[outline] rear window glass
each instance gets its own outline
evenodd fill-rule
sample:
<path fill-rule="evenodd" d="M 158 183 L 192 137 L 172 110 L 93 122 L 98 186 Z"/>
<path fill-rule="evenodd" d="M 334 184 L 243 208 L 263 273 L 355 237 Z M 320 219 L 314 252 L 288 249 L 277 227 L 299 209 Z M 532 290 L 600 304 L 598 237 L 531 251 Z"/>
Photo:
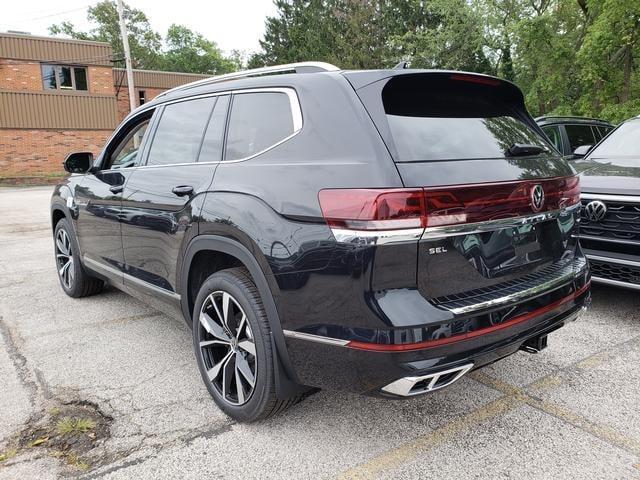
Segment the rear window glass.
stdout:
<path fill-rule="evenodd" d="M 584 145 L 593 145 L 597 142 L 595 138 L 590 125 L 565 125 L 565 128 L 569 142 L 570 148 L 572 152 L 577 148 Z"/>
<path fill-rule="evenodd" d="M 531 144 L 549 150 L 548 144 L 537 132 L 522 120 L 524 113 L 512 106 L 518 104 L 499 86 L 459 81 L 438 77 L 433 79 L 420 75 L 397 76 L 386 84 L 382 92 L 384 108 L 389 127 L 398 155 L 398 161 L 419 161 L 471 159 L 505 158 L 507 150 L 516 143 Z"/>

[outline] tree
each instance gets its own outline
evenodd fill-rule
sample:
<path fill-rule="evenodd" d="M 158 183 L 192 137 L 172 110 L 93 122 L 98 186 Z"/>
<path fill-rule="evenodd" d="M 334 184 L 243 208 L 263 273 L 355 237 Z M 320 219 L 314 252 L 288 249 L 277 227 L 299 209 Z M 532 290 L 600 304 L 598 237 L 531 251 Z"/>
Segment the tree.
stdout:
<path fill-rule="evenodd" d="M 235 71 L 240 65 L 235 61 L 224 57 L 214 42 L 208 40 L 198 33 L 192 31 L 185 26 L 173 24 L 169 27 L 165 41 L 166 49 L 160 63 L 163 70 L 181 72 L 187 72 L 209 74 L 215 75 Z"/>
<path fill-rule="evenodd" d="M 76 39 L 100 41 L 110 43 L 113 48 L 115 59 L 124 59 L 123 49 L 120 35 L 119 20 L 115 1 L 104 0 L 88 8 L 88 20 L 97 26 L 88 32 L 77 31 L 72 23 L 66 22 L 49 27 L 49 32 L 53 35 L 65 35 Z M 127 27 L 129 44 L 134 68 L 151 69 L 157 68 L 161 53 L 162 37 L 152 29 L 145 14 L 141 11 L 124 4 L 124 16 Z"/>
<path fill-rule="evenodd" d="M 615 116 L 617 120 L 632 112 L 637 114 L 640 103 L 637 98 L 640 91 L 640 76 L 636 70 L 640 59 L 640 2 L 636 0 L 589 0 L 586 5 L 590 12 L 598 11 L 598 15 L 588 29 L 578 56 L 578 63 L 581 69 L 580 81 L 584 91 L 590 93 L 581 97 L 581 108 L 588 113 L 597 114 L 608 105 L 618 105 L 615 109 L 608 108 L 609 115 Z"/>
<path fill-rule="evenodd" d="M 229 58 L 225 57 L 213 41 L 208 40 L 200 34 L 180 25 L 171 25 L 163 42 L 162 36 L 153 30 L 146 15 L 141 11 L 124 3 L 124 16 L 127 27 L 130 49 L 134 68 L 154 70 L 166 70 L 192 73 L 215 74 L 230 72 L 239 68 L 241 58 L 238 51 Z M 52 26 L 48 29 L 52 35 L 65 35 L 75 39 L 100 41 L 111 43 L 116 61 L 124 58 L 117 8 L 115 0 L 104 0 L 88 8 L 88 20 L 96 26 L 87 32 L 77 31 L 73 24 L 66 22 Z"/>

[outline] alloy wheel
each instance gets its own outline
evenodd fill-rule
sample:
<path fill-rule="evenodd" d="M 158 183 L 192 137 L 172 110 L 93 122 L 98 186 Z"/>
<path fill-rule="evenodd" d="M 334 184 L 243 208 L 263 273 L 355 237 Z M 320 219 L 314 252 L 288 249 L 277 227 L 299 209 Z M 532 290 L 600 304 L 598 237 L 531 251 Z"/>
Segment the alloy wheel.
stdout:
<path fill-rule="evenodd" d="M 65 288 L 70 289 L 72 288 L 74 277 L 74 259 L 72 253 L 70 239 L 63 227 L 57 233 L 55 238 L 56 254 L 56 259 L 59 276 Z"/>
<path fill-rule="evenodd" d="M 233 405 L 242 405 L 249 400 L 255 388 L 257 368 L 256 348 L 253 334 L 247 316 L 235 298 L 227 292 L 221 291 L 215 291 L 206 298 L 202 306 L 199 317 L 199 348 L 208 378 L 222 398 L 227 402 Z"/>

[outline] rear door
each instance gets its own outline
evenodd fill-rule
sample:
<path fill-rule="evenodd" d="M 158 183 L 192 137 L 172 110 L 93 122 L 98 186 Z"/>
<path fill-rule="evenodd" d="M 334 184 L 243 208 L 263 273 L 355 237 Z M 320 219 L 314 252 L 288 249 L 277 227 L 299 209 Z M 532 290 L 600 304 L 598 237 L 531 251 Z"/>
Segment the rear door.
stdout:
<path fill-rule="evenodd" d="M 189 237 L 197 234 L 197 222 L 193 219 L 198 214 L 203 195 L 211 183 L 215 169 L 221 159 L 223 134 L 229 101 L 229 95 L 223 95 L 185 100 L 167 104 L 161 109 L 143 165 L 135 169 L 125 185 L 120 218 L 122 226 L 122 241 L 125 265 L 125 285 L 143 292 L 152 297 L 159 293 L 169 299 L 178 300 L 176 270 L 183 247 Z"/>
<path fill-rule="evenodd" d="M 569 281 L 573 276 L 576 241 L 572 234 L 576 228 L 579 203 L 578 180 L 573 170 L 551 146 L 525 108 L 521 92 L 510 83 L 483 76 L 443 72 L 398 74 L 357 90 L 388 146 L 405 187 L 425 188 L 427 223 L 418 248 L 417 283 L 423 295 L 437 304 L 464 298 L 491 298 L 493 293 L 503 289 L 510 295 L 548 281 Z"/>

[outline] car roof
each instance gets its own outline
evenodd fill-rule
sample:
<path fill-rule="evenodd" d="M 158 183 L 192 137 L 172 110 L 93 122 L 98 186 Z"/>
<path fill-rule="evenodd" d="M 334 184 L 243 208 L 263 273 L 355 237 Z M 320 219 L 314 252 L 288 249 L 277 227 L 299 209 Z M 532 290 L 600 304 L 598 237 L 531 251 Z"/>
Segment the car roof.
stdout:
<path fill-rule="evenodd" d="M 608 126 L 613 126 L 612 124 L 604 120 L 595 118 L 588 117 L 570 116 L 541 116 L 534 119 L 540 125 L 565 124 L 594 124 Z"/>
<path fill-rule="evenodd" d="M 164 92 L 134 111 L 136 113 L 169 101 L 200 95 L 243 89 L 289 86 L 293 87 L 307 85 L 320 75 L 346 78 L 355 89 L 379 80 L 405 74 L 432 74 L 436 75 L 457 74 L 494 79 L 500 81 L 503 87 L 521 96 L 521 92 L 515 84 L 506 80 L 478 73 L 443 70 L 415 69 L 404 69 L 400 68 L 371 70 L 342 70 L 333 65 L 321 62 L 302 62 L 298 63 L 249 70 L 207 78 L 183 85 Z"/>

